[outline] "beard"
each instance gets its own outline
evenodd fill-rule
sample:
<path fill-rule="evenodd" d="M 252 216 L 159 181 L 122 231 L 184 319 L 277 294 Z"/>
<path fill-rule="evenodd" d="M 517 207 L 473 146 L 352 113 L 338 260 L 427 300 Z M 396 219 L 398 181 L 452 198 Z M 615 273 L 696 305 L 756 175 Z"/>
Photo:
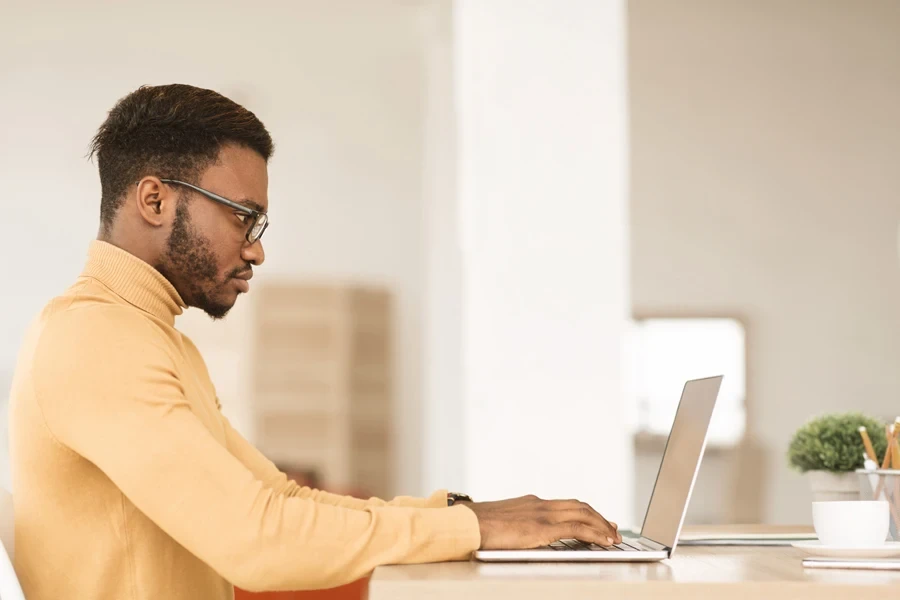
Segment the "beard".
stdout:
<path fill-rule="evenodd" d="M 188 202 L 182 200 L 177 207 L 172 230 L 168 240 L 164 264 L 157 269 L 174 285 L 178 282 L 178 290 L 186 304 L 200 309 L 213 319 L 223 319 L 235 303 L 215 299 L 225 295 L 225 287 L 231 278 L 247 268 L 236 268 L 220 281 L 217 276 L 218 270 L 217 261 L 209 240 L 193 227 L 188 209 Z"/>

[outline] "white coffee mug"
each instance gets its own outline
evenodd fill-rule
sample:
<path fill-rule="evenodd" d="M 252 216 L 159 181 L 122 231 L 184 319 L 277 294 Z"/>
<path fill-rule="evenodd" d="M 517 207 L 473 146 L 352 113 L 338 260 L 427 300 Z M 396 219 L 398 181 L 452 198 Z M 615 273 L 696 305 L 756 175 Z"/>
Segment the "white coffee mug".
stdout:
<path fill-rule="evenodd" d="M 812 503 L 813 524 L 818 538 L 824 545 L 849 548 L 874 547 L 883 545 L 889 533 L 890 519 L 888 501 L 823 501 Z"/>

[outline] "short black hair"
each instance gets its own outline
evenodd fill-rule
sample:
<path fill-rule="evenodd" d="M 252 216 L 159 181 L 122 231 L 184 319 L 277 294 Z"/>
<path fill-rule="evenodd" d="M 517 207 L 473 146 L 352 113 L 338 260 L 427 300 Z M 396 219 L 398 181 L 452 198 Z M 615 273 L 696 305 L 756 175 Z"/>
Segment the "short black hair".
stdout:
<path fill-rule="evenodd" d="M 261 121 L 250 111 L 215 91 L 182 84 L 143 86 L 119 100 L 112 109 L 92 140 L 89 157 L 96 156 L 101 184 L 101 200 L 100 219 L 104 231 L 110 227 L 128 189 L 148 174 L 189 181 L 195 180 L 205 169 L 216 161 L 223 145 L 231 143 L 255 150 L 267 163 L 274 151 L 272 138 Z"/>

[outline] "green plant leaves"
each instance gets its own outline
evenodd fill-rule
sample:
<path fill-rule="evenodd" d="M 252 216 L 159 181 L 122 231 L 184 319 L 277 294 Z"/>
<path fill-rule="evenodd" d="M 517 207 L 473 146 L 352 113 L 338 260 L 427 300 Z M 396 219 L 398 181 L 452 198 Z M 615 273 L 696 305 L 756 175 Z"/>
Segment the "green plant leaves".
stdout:
<path fill-rule="evenodd" d="M 864 466 L 863 454 L 865 450 L 859 431 L 859 426 L 865 426 L 870 437 L 879 461 L 884 455 L 887 445 L 884 422 L 858 413 L 846 413 L 820 416 L 808 422 L 795 433 L 788 450 L 788 458 L 790 466 L 801 472 L 816 470 L 836 472 L 848 472 Z"/>

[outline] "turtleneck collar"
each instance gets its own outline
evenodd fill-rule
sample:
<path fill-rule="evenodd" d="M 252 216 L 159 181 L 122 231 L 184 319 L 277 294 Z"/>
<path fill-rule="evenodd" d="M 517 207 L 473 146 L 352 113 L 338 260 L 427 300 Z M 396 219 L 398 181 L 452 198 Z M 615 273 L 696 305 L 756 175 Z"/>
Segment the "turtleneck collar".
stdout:
<path fill-rule="evenodd" d="M 130 304 L 160 319 L 173 326 L 175 317 L 181 314 L 186 305 L 172 284 L 152 266 L 126 251 L 104 241 L 94 240 L 89 246 L 87 263 L 81 276 L 96 279 Z"/>

